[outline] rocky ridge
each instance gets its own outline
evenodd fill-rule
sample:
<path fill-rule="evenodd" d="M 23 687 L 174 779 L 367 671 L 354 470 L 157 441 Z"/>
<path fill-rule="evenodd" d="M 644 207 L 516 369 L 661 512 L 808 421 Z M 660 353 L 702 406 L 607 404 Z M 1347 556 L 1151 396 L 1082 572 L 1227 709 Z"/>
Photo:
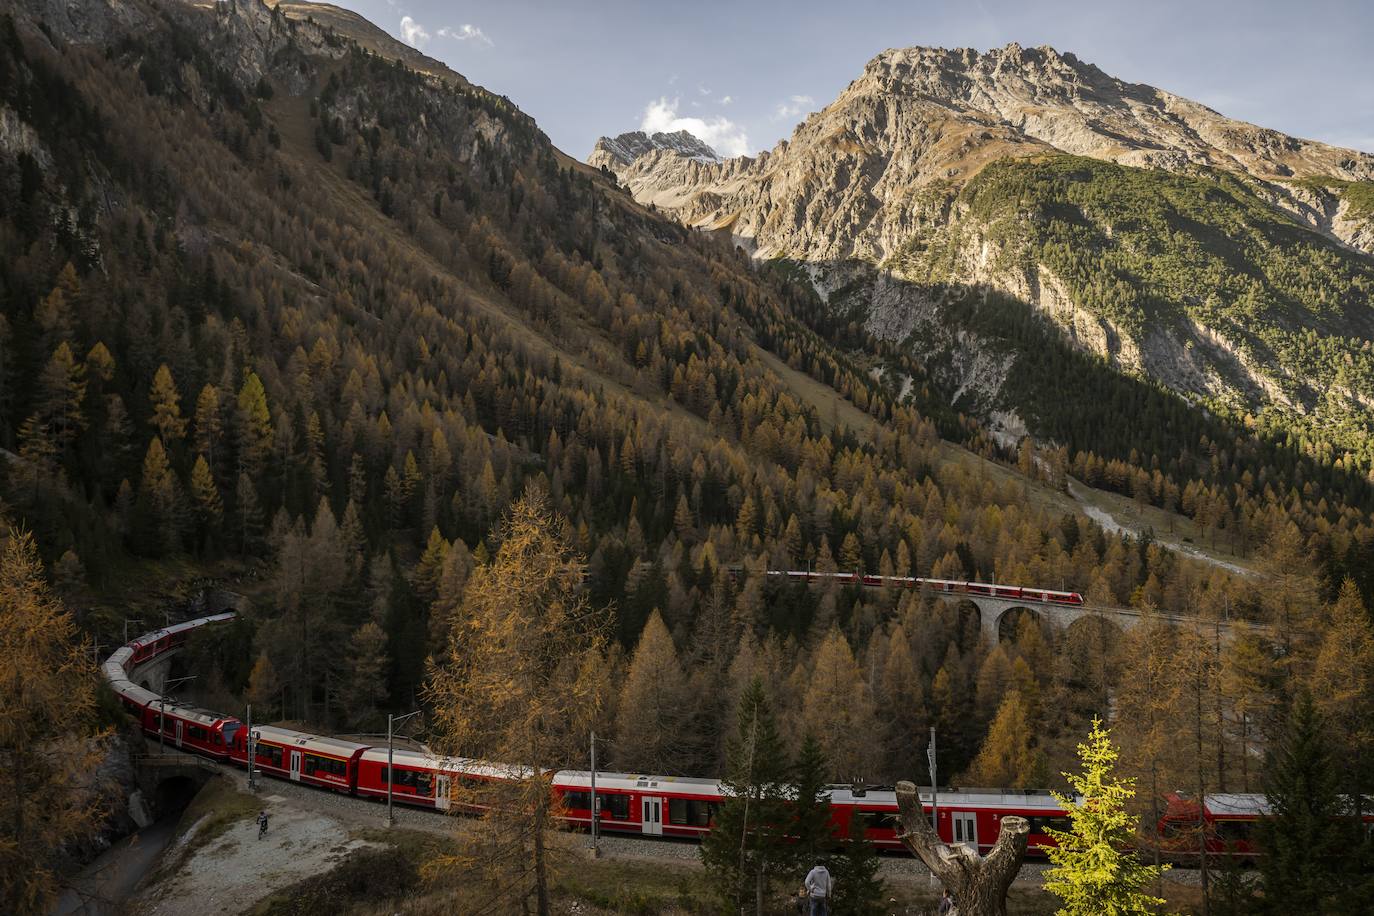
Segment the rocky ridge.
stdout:
<path fill-rule="evenodd" d="M 642 156 L 657 151 L 666 151 L 693 161 L 716 164 L 722 161 L 714 149 L 686 130 L 680 130 L 672 133 L 656 132 L 650 135 L 642 131 L 627 132 L 614 137 L 600 137 L 587 161 L 595 167 L 605 166 L 613 169 L 629 165 Z"/>
<path fill-rule="evenodd" d="M 1053 323 L 1071 345 L 1098 354 L 1123 371 L 1153 377 L 1191 399 L 1294 411 L 1319 395 L 1267 360 L 1241 328 L 1209 326 L 1195 316 L 1138 329 L 1120 327 L 1117 318 L 1071 291 L 1063 278 L 1008 239 L 1004 228 L 981 225 L 960 193 L 990 164 L 1007 158 L 1029 162 L 1069 154 L 1151 171 L 1189 176 L 1233 175 L 1269 206 L 1351 251 L 1374 255 L 1374 219 L 1356 210 L 1340 189 L 1348 183 L 1374 180 L 1374 155 L 1301 139 L 1235 120 L 1168 91 L 1122 81 L 1071 54 L 1013 44 L 985 52 L 928 48 L 893 49 L 876 56 L 831 105 L 811 115 L 770 152 L 713 163 L 693 160 L 666 149 L 649 149 L 627 162 L 601 157 L 638 201 L 672 213 L 689 226 L 728 231 L 758 259 L 787 258 L 806 263 L 813 283 L 837 308 L 861 311 L 870 330 L 888 339 L 906 341 L 943 375 L 943 384 L 969 410 L 1019 423 L 1003 389 L 1007 355 L 950 321 L 937 287 L 947 282 L 991 288 L 1027 304 Z M 912 254 L 913 244 L 955 251 L 938 272 Z M 1111 215 L 1089 217 L 1111 239 Z"/>

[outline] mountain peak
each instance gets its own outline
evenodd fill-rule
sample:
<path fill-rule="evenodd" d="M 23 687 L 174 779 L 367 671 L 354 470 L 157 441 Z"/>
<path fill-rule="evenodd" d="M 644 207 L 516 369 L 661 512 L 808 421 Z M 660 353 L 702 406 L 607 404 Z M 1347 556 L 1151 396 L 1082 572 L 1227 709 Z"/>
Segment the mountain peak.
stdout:
<path fill-rule="evenodd" d="M 699 138 L 685 130 L 647 134 L 642 130 L 623 133 L 612 138 L 603 136 L 598 140 L 588 161 L 595 166 L 606 165 L 613 169 L 629 165 L 642 156 L 655 151 L 668 151 L 686 158 L 708 163 L 718 163 L 722 160 L 715 150 Z"/>

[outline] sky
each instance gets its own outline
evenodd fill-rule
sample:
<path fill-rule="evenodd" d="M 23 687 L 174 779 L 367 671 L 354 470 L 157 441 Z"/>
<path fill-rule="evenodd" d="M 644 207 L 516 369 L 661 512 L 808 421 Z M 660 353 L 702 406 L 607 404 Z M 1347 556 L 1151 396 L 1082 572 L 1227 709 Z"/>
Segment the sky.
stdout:
<path fill-rule="evenodd" d="M 1374 3 L 1369 0 L 1130 0 L 1018 0 L 905 0 L 790 0 L 671 0 L 335 0 L 495 93 L 506 95 L 533 117 L 562 151 L 584 160 L 599 136 L 633 130 L 690 130 L 725 155 L 753 154 L 787 137 L 802 118 L 832 101 L 875 55 L 888 48 L 918 45 L 986 49 L 1015 41 L 1026 47 L 1048 44 L 1128 81 L 1146 83 L 1209 105 L 1226 115 L 1302 137 L 1374 152 Z"/>

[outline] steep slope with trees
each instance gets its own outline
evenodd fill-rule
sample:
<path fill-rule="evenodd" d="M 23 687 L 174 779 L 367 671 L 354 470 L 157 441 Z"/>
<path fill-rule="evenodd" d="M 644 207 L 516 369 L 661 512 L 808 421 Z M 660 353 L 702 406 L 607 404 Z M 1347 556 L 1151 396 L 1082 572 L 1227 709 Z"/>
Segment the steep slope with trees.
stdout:
<path fill-rule="evenodd" d="M 613 640 L 603 659 L 610 698 L 598 715 L 611 767 L 651 762 L 691 774 L 723 772 L 739 700 L 761 684 L 790 755 L 811 731 L 839 777 L 892 778 L 920 771 L 909 736 L 940 728 L 943 772 L 973 764 L 1010 687 L 1020 696 L 983 761 L 1000 773 L 1061 770 L 1092 713 L 1106 714 L 1120 685 L 1153 677 L 1152 647 L 1085 628 L 1055 634 L 1028 616 L 996 651 L 981 645 L 975 613 L 915 592 L 786 587 L 761 572 L 797 566 L 1072 586 L 1096 602 L 1260 619 L 1275 626 L 1223 655 L 1194 638 L 1168 675 L 1173 701 L 1156 719 L 1186 725 L 1197 750 L 1156 761 L 1161 772 L 1229 786 L 1247 778 L 1259 710 L 1282 693 L 1277 647 L 1299 676 L 1318 648 L 1312 624 L 1347 575 L 1358 598 L 1374 585 L 1368 480 L 1317 447 L 1201 415 L 1156 388 L 1111 374 L 1080 397 L 1135 424 L 1105 423 L 1065 448 L 1006 451 L 939 400 L 920 365 L 833 312 L 788 270 L 763 269 L 722 238 L 690 231 L 636 204 L 602 174 L 566 159 L 513 104 L 461 81 L 417 72 L 325 28 L 245 0 L 206 7 L 146 0 L 60 4 L 25 0 L 0 29 L 0 184 L 16 203 L 0 217 L 0 495 L 33 529 L 62 586 L 100 595 L 132 576 L 212 569 L 261 572 L 253 614 L 229 651 L 203 652 L 205 682 L 274 716 L 356 728 L 422 698 L 428 661 L 471 613 L 467 584 L 504 546 L 496 521 L 532 482 L 567 523 L 560 538 L 587 559 L 584 594 L 594 608 L 612 607 Z M 1269 578 L 1246 584 L 1034 497 L 1069 474 L 1187 514 L 1214 540 L 1258 557 Z M 673 757 L 630 736 L 666 726 L 679 729 Z M 82 619 L 108 645 L 123 627 L 104 610 Z M 1025 719 L 1037 736 L 1034 748 L 1008 745 L 1006 722 Z M 683 673 L 654 685 L 634 669 L 653 658 Z M 942 433 L 1008 465 L 956 459 Z M 1158 747 L 1151 735 L 1127 735 L 1130 747 Z M 1216 714 L 1247 703 L 1256 719 Z"/>

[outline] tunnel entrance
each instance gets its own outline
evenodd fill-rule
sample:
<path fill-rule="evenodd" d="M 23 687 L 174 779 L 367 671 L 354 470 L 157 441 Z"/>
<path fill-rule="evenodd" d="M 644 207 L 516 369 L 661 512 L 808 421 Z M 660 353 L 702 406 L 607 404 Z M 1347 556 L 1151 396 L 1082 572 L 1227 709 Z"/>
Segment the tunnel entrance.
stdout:
<path fill-rule="evenodd" d="M 176 775 L 162 780 L 158 783 L 154 795 L 154 816 L 159 819 L 177 815 L 186 808 L 201 788 L 201 784 L 190 776 Z"/>

